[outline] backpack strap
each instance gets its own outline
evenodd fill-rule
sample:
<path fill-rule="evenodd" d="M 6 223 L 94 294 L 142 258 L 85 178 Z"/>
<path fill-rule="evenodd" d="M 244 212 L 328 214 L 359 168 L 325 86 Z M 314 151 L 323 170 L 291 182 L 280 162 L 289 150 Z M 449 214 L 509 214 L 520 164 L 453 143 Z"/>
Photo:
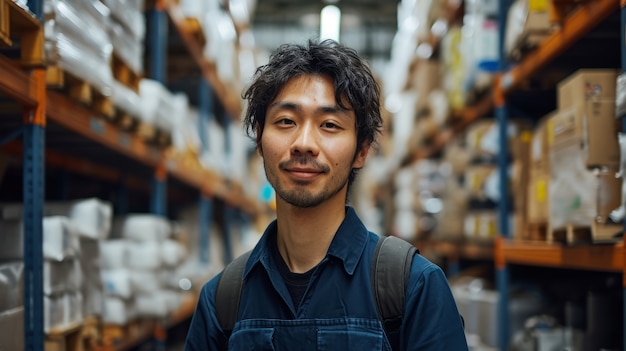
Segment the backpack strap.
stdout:
<path fill-rule="evenodd" d="M 379 240 L 377 244 L 372 262 L 371 277 L 372 289 L 379 319 L 383 324 L 387 337 L 393 349 L 397 350 L 399 346 L 399 334 L 404 312 L 405 295 L 406 285 L 409 279 L 412 260 L 414 255 L 420 251 L 417 248 L 404 240 L 393 236 L 387 236 Z"/>
<path fill-rule="evenodd" d="M 251 251 L 248 251 L 234 260 L 226 266 L 219 279 L 216 291 L 215 302 L 216 316 L 228 340 L 231 334 L 238 317 L 239 304 L 243 283 L 243 273 Z"/>

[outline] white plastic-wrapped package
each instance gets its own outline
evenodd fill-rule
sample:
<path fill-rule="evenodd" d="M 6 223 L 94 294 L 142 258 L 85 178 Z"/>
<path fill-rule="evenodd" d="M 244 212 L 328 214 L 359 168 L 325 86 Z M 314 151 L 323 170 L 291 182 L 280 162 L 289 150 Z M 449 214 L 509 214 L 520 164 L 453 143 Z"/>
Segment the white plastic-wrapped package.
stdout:
<path fill-rule="evenodd" d="M 18 219 L 0 220 L 0 260 L 7 261 L 13 261 L 22 260 L 23 256 L 23 222 Z"/>
<path fill-rule="evenodd" d="M 109 62 L 112 51 L 112 46 L 110 46 L 111 51 L 105 54 L 98 55 L 91 51 L 81 43 L 68 37 L 64 34 L 58 32 L 56 43 L 52 45 L 51 50 L 58 58 L 58 63 L 60 67 L 66 71 L 90 84 L 99 91 L 103 96 L 111 96 L 111 85 L 113 80 L 113 76 Z"/>
<path fill-rule="evenodd" d="M 120 269 L 128 266 L 128 249 L 129 241 L 124 239 L 113 239 L 111 240 L 102 241 L 100 245 L 101 253 L 101 259 L 102 269 L 107 269 L 111 270 L 116 269 Z"/>
<path fill-rule="evenodd" d="M 164 241 L 161 245 L 162 263 L 167 267 L 174 267 L 179 265 L 187 256 L 187 251 L 182 244 L 175 240 L 168 239 Z"/>
<path fill-rule="evenodd" d="M 102 321 L 104 324 L 119 325 L 124 325 L 128 323 L 133 316 L 133 312 L 131 307 L 131 303 L 122 299 L 118 297 L 112 296 L 105 296 L 104 301 L 102 317 Z"/>
<path fill-rule="evenodd" d="M 140 294 L 134 297 L 134 304 L 138 317 L 150 317 L 163 318 L 168 315 L 168 306 L 167 299 L 165 295 L 162 291 L 155 291 L 150 294 Z"/>
<path fill-rule="evenodd" d="M 255 146 L 253 142 L 243 133 L 243 128 L 239 122 L 232 122 L 228 129 L 230 144 L 230 153 L 227 159 L 229 167 L 227 171 L 228 177 L 229 179 L 237 181 L 244 184 L 249 174 L 248 167 L 248 156 L 250 152 Z"/>
<path fill-rule="evenodd" d="M 120 269 L 103 269 L 101 272 L 102 280 L 104 287 L 105 296 L 116 296 L 125 299 L 132 298 L 133 294 L 130 276 L 130 270 L 124 268 Z"/>
<path fill-rule="evenodd" d="M 99 270 L 102 265 L 101 250 L 101 243 L 105 242 L 101 240 L 82 237 L 80 239 L 81 254 L 79 258 L 82 269 L 85 274 L 91 274 L 95 270 Z"/>
<path fill-rule="evenodd" d="M 23 262 L 18 261 L 14 262 L 0 263 L 0 313 L 23 305 L 23 297 L 24 293 L 23 289 L 24 283 L 24 267 Z"/>
<path fill-rule="evenodd" d="M 129 254 L 128 257 L 128 266 L 130 269 L 147 270 L 155 270 L 161 268 L 162 264 L 161 243 L 156 241 L 146 241 L 144 242 L 129 242 L 128 249 Z"/>
<path fill-rule="evenodd" d="M 43 217 L 43 255 L 45 259 L 60 261 L 70 257 L 75 257 L 80 254 L 80 241 L 77 230 L 70 221 L 68 217 L 60 216 Z"/>
<path fill-rule="evenodd" d="M 142 270 L 134 269 L 129 271 L 130 273 L 131 286 L 134 293 L 137 294 L 149 294 L 162 288 L 162 281 L 159 277 L 158 272 L 153 270 Z"/>
<path fill-rule="evenodd" d="M 65 318 L 65 324 L 70 325 L 76 323 L 82 323 L 84 318 L 83 313 L 83 298 L 81 292 L 68 292 L 63 294 L 64 306 L 65 310 L 64 314 Z"/>
<path fill-rule="evenodd" d="M 0 341 L 0 351 L 6 351 L 25 350 L 24 343 L 25 338 L 21 336 L 24 335 L 24 307 L 17 307 L 10 310 L 0 312 Z"/>
<path fill-rule="evenodd" d="M 45 295 L 54 295 L 69 291 L 79 292 L 83 283 L 82 272 L 79 260 L 71 258 L 59 262 L 55 261 L 45 260 L 43 267 L 43 278 L 44 282 L 43 287 L 43 291 Z"/>
<path fill-rule="evenodd" d="M 182 302 L 182 298 L 183 296 L 181 291 L 173 290 L 162 290 L 161 294 L 163 294 L 166 306 L 168 313 L 171 313 L 180 309 Z"/>
<path fill-rule="evenodd" d="M 580 147 L 580 143 L 574 141 L 570 143 L 561 143 L 557 149 L 551 148 L 550 161 L 552 176 L 549 186 L 550 212 L 550 226 L 555 229 L 560 229 L 568 225 L 578 225 L 588 227 L 594 222 L 605 222 L 612 211 L 618 208 L 621 201 L 621 195 L 619 183 L 615 170 L 590 170 L 586 169 Z"/>
<path fill-rule="evenodd" d="M 63 295 L 55 295 L 53 296 L 44 296 L 43 300 L 44 310 L 44 332 L 48 334 L 51 330 L 58 329 L 64 329 L 67 318 L 65 314 L 66 314 L 67 310 L 65 306 L 66 301 Z"/>
<path fill-rule="evenodd" d="M 102 316 L 103 307 L 104 303 L 104 293 L 102 283 L 98 284 L 93 283 L 93 279 L 87 279 L 85 284 L 82 290 L 83 302 L 82 310 L 83 316 Z"/>
<path fill-rule="evenodd" d="M 161 242 L 171 236 L 171 225 L 168 220 L 158 215 L 146 214 L 133 214 L 127 216 L 123 221 L 121 230 L 122 237 L 135 241 L 141 242 L 150 241 L 157 241 Z"/>
<path fill-rule="evenodd" d="M 79 233 L 83 236 L 95 239 L 107 239 L 110 233 L 111 227 L 113 209 L 111 203 L 95 198 L 90 198 L 74 202 L 71 207 L 69 212 L 69 216 Z"/>
<path fill-rule="evenodd" d="M 195 153 L 199 152 L 201 143 L 199 132 L 199 118 L 197 109 L 189 107 L 186 112 L 186 114 L 181 116 L 181 118 L 177 118 L 172 131 L 172 143 L 175 149 L 180 152 L 183 153 L 190 151 Z"/>
<path fill-rule="evenodd" d="M 128 34 L 128 30 L 121 24 L 116 21 L 111 21 L 108 32 L 113 46 L 113 52 L 120 59 L 135 73 L 140 74 L 143 72 L 143 56 L 144 52 L 143 47 L 144 47 L 142 39 L 136 38 Z"/>
<path fill-rule="evenodd" d="M 134 39 L 143 40 L 146 32 L 146 25 L 143 13 L 145 0 L 103 0 L 103 3 L 111 10 L 111 16 L 124 26 L 126 34 Z"/>
<path fill-rule="evenodd" d="M 100 50 L 105 50 L 110 52 L 110 41 L 106 29 L 106 24 L 109 14 L 107 9 L 101 5 L 97 5 L 95 1 L 77 1 L 55 0 L 46 0 L 44 8 L 47 20 L 47 22 L 53 22 L 47 25 L 46 29 L 53 29 L 53 31 L 47 30 L 45 33 L 46 39 L 55 40 L 55 34 L 62 33 L 73 40 L 81 41 L 91 50 L 95 51 Z"/>
<path fill-rule="evenodd" d="M 145 78 L 140 80 L 139 89 L 139 94 L 141 102 L 141 106 L 143 111 L 142 115 L 145 119 L 145 122 L 151 123 L 160 128 L 166 131 L 172 131 L 172 117 L 175 112 L 174 105 L 171 92 L 159 82 L 155 80 Z"/>
<path fill-rule="evenodd" d="M 144 117 L 142 115 L 143 111 L 141 108 L 141 101 L 139 95 L 134 91 L 125 85 L 121 83 L 116 80 L 113 80 L 112 85 L 112 95 L 111 97 L 113 105 L 122 111 L 140 120 L 144 120 Z"/>
<path fill-rule="evenodd" d="M 219 123 L 214 120 L 208 121 L 206 129 L 208 137 L 208 144 L 201 156 L 201 162 L 205 168 L 210 169 L 221 175 L 225 175 L 226 171 L 225 164 L 226 164 L 225 145 L 225 132 L 223 127 Z"/>

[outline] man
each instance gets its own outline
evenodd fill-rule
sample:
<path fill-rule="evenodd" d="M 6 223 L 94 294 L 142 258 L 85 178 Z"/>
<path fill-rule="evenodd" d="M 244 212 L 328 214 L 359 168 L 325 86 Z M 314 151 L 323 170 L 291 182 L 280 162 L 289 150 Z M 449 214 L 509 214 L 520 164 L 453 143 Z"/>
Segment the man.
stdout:
<path fill-rule="evenodd" d="M 269 226 L 247 260 L 237 322 L 229 338 L 224 332 L 215 315 L 215 294 L 219 276 L 203 286 L 187 337 L 185 350 L 392 350 L 378 317 L 370 284 L 370 267 L 379 236 L 368 231 L 347 202 L 348 189 L 358 169 L 363 167 L 369 150 L 382 126 L 379 101 L 380 92 L 368 66 L 355 51 L 331 41 L 319 43 L 309 42 L 308 46 L 282 45 L 272 56 L 268 64 L 259 68 L 251 85 L 244 95 L 249 103 L 244 121 L 248 134 L 255 138 L 258 152 L 263 158 L 266 175 L 276 192 L 276 219 Z M 467 350 L 462 322 L 445 277 L 440 268 L 419 255 L 415 255 L 406 289 L 404 319 L 400 328 L 400 350 Z"/>

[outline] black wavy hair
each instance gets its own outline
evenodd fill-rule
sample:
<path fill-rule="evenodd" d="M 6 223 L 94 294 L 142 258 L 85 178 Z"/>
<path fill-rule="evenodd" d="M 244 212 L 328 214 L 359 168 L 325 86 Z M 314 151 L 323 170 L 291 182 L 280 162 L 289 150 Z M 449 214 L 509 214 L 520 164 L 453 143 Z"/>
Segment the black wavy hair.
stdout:
<path fill-rule="evenodd" d="M 287 44 L 281 45 L 270 57 L 269 63 L 257 69 L 250 86 L 242 96 L 248 103 L 243 123 L 248 136 L 255 140 L 258 147 L 263 132 L 267 109 L 269 105 L 289 80 L 300 75 L 327 75 L 331 77 L 334 83 L 334 93 L 336 102 L 341 108 L 354 111 L 356 117 L 357 147 L 356 154 L 365 143 L 374 144 L 378 135 L 381 131 L 383 124 L 380 108 L 380 89 L 366 60 L 360 57 L 355 50 L 340 44 L 332 40 L 325 40 L 321 42 L 309 40 L 307 45 Z M 353 180 L 356 170 L 353 170 L 349 183 Z"/>

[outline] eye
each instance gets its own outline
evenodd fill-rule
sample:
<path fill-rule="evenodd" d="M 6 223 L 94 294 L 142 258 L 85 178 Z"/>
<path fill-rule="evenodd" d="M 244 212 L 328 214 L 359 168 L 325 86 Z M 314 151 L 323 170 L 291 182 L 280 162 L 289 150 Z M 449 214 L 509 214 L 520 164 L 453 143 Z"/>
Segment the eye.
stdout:
<path fill-rule="evenodd" d="M 323 128 L 332 129 L 339 129 L 340 127 L 336 124 L 332 122 L 324 122 L 322 125 Z"/>
<path fill-rule="evenodd" d="M 286 118 L 282 118 L 277 120 L 276 124 L 281 125 L 293 125 L 294 123 L 294 121 L 290 119 Z"/>

